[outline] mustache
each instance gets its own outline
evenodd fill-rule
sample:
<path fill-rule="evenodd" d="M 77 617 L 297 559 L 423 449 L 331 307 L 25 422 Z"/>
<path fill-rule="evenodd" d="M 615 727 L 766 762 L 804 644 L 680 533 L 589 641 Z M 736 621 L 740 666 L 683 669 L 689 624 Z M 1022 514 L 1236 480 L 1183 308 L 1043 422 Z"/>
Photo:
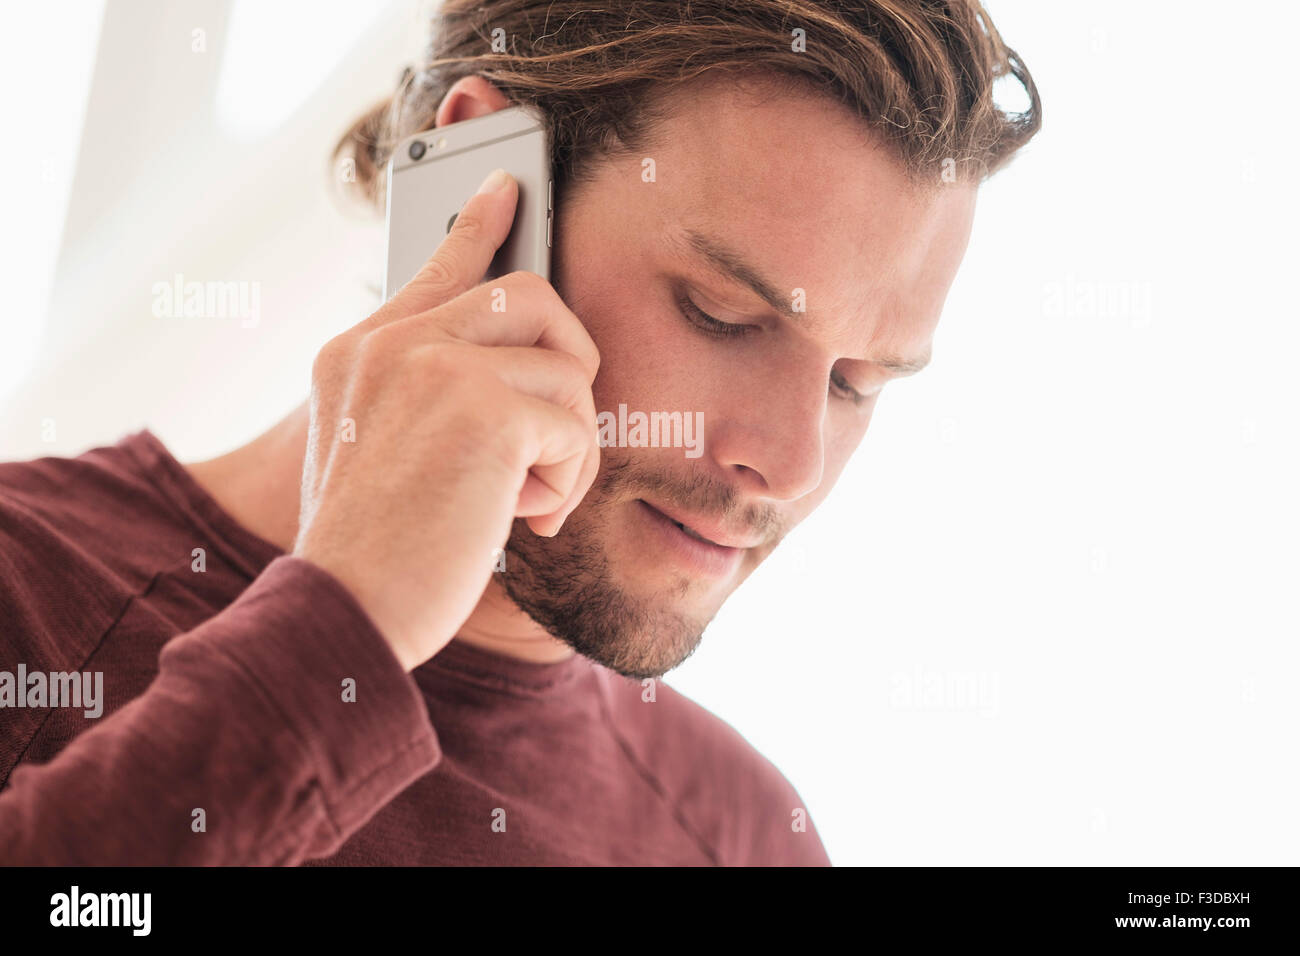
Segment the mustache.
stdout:
<path fill-rule="evenodd" d="M 684 476 L 642 468 L 627 458 L 611 460 L 602 463 L 603 474 L 597 478 L 598 495 L 603 499 L 618 497 L 654 495 L 667 499 L 689 511 L 717 517 L 730 528 L 747 532 L 774 545 L 786 535 L 786 524 L 776 507 L 771 505 L 743 505 L 740 493 L 733 487 L 699 472 Z"/>

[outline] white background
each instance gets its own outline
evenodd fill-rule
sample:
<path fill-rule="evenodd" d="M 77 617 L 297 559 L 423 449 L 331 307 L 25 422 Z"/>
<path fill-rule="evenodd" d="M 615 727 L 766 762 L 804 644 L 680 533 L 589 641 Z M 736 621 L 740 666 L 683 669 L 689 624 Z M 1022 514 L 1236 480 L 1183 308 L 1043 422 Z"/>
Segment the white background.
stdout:
<path fill-rule="evenodd" d="M 697 654 L 668 681 L 733 724 L 796 784 L 835 864 L 1296 864 L 1300 841 L 1296 755 L 1297 408 L 1296 147 L 1293 67 L 1300 17 L 1295 4 L 1095 2 L 1081 6 L 990 0 L 994 22 L 1033 70 L 1045 103 L 1045 129 L 1016 162 L 984 187 L 973 241 L 940 326 L 932 368 L 885 393 L 866 440 L 830 499 L 726 605 Z M 357 111 L 387 92 L 423 43 L 415 2 L 317 3 L 24 4 L 7 11 L 0 61 L 6 132 L 1 260 L 7 304 L 0 329 L 0 459 L 74 454 L 147 424 L 183 462 L 212 456 L 250 439 L 304 397 L 314 350 L 377 305 L 383 226 L 343 212 L 329 197 L 328 148 Z M 177 274 L 261 283 L 260 325 L 154 319 L 151 286 Z M 206 52 L 193 52 L 194 29 L 205 30 Z"/>

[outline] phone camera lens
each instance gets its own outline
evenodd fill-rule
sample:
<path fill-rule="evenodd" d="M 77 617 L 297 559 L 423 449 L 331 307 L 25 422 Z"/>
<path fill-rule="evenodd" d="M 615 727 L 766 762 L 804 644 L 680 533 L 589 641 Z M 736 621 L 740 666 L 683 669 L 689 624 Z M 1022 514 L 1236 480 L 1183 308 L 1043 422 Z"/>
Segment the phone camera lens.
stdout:
<path fill-rule="evenodd" d="M 422 158 L 426 151 L 426 146 L 424 142 L 417 140 L 410 145 L 408 153 L 411 159 L 417 161 Z"/>

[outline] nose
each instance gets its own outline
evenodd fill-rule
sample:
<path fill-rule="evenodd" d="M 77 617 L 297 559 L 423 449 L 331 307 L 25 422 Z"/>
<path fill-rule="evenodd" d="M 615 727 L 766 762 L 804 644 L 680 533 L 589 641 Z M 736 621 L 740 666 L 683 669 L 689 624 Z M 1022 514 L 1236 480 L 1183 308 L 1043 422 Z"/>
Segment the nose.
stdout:
<path fill-rule="evenodd" d="M 828 397 L 828 371 L 812 358 L 796 363 L 790 355 L 786 360 L 730 380 L 726 389 L 729 401 L 705 419 L 705 442 L 711 458 L 744 493 L 786 501 L 796 500 L 816 489 L 821 483 L 824 467 L 824 428 Z"/>

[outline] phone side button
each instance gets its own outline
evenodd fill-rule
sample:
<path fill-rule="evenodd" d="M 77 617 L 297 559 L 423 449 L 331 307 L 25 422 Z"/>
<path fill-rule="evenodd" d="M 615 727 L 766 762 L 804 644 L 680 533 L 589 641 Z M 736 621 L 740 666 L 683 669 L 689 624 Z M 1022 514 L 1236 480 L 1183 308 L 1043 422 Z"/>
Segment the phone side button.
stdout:
<path fill-rule="evenodd" d="M 546 237 L 547 247 L 551 249 L 552 243 L 552 216 L 548 214 L 547 225 L 547 233 Z"/>
<path fill-rule="evenodd" d="M 547 207 L 549 211 L 553 209 L 553 180 L 548 180 L 548 203 Z"/>

